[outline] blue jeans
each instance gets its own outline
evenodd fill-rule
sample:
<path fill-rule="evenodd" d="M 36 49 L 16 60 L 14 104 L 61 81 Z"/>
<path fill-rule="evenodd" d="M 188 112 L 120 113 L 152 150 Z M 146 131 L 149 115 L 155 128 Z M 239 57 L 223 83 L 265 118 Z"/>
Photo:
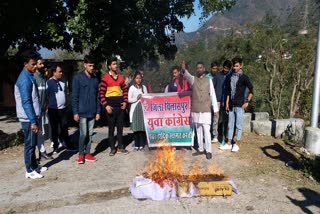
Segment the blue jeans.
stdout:
<path fill-rule="evenodd" d="M 21 122 L 22 127 L 24 134 L 24 158 L 26 170 L 29 173 L 35 170 L 38 166 L 36 159 L 35 150 L 37 143 L 37 134 L 31 130 L 31 123 L 29 122 Z"/>
<path fill-rule="evenodd" d="M 234 127 L 236 127 L 237 137 L 237 141 L 240 141 L 242 132 L 243 120 L 244 110 L 240 107 L 234 107 L 229 110 L 229 114 L 228 131 L 228 140 L 232 140 L 233 138 L 234 131 Z"/>
<path fill-rule="evenodd" d="M 92 137 L 93 133 L 93 129 L 95 120 L 95 118 L 86 118 L 80 117 L 79 128 L 80 135 L 79 138 L 79 155 L 86 154 L 90 154 Z"/>

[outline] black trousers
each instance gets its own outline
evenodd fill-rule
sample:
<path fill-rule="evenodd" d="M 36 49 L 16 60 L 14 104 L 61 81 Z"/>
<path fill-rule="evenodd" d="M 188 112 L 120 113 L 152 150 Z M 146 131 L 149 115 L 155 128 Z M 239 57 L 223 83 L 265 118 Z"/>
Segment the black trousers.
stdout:
<path fill-rule="evenodd" d="M 228 114 L 226 110 L 225 106 L 220 106 L 219 114 L 218 129 L 218 133 L 220 138 L 225 140 L 227 138 L 228 124 Z"/>
<path fill-rule="evenodd" d="M 135 142 L 135 147 L 144 147 L 146 143 L 146 133 L 143 131 L 137 131 L 133 133 L 133 137 Z"/>
<path fill-rule="evenodd" d="M 114 148 L 115 150 L 115 144 L 114 135 L 115 127 L 117 127 L 117 135 L 118 147 L 119 149 L 123 149 L 124 148 L 123 141 L 123 132 L 124 120 L 125 110 L 123 110 L 119 107 L 113 107 L 112 114 L 108 114 L 107 112 L 107 119 L 109 130 L 109 145 L 113 151 Z"/>
<path fill-rule="evenodd" d="M 67 147 L 71 147 L 71 144 L 68 133 L 68 128 L 67 113 L 65 109 L 53 109 L 49 108 L 48 110 L 49 120 L 51 128 L 52 134 L 52 139 L 54 143 L 53 149 L 57 149 L 59 145 L 58 140 L 58 138 L 63 140 L 65 143 Z M 59 133 L 59 126 L 60 128 L 60 136 Z"/>

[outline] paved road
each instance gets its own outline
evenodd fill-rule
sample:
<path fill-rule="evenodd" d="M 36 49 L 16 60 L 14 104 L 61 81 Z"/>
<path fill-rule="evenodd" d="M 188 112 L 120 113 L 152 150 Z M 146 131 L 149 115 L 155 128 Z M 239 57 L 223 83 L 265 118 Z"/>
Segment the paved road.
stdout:
<path fill-rule="evenodd" d="M 113 157 L 108 156 L 110 149 L 107 145 L 107 127 L 95 128 L 92 150 L 99 161 L 80 165 L 76 164 L 77 154 L 64 151 L 55 156 L 54 160 L 42 163 L 49 167 L 48 171 L 44 173 L 45 178 L 38 180 L 28 180 L 24 178 L 23 150 L 22 146 L 0 151 L 1 158 L 0 195 L 0 213 L 78 213 L 189 213 L 302 213 L 305 208 L 315 213 L 319 213 L 320 195 L 318 191 L 306 186 L 306 181 L 293 170 L 294 183 L 286 178 L 287 174 L 280 170 L 286 170 L 283 163 L 269 158 L 262 154 L 260 147 L 268 145 L 268 141 L 276 141 L 272 138 L 263 139 L 263 137 L 257 138 L 262 141 L 256 141 L 257 136 L 250 134 L 244 136 L 244 142 L 239 153 L 222 152 L 217 149 L 218 145 L 213 144 L 213 160 L 207 161 L 204 156 L 198 157 L 192 157 L 192 151 L 176 151 L 183 159 L 184 167 L 188 168 L 196 161 L 205 168 L 214 163 L 218 163 L 221 167 L 236 183 L 240 191 L 240 195 L 233 195 L 227 198 L 219 197 L 203 197 L 184 199 L 173 199 L 165 201 L 137 200 L 130 196 L 128 189 L 133 179 L 153 155 L 155 151 L 136 152 L 132 151 L 126 155 L 117 155 Z M 251 152 L 263 155 L 258 160 L 253 158 L 246 151 L 252 148 Z M 130 143 L 130 130 L 125 128 L 125 140 Z M 71 129 L 70 134 L 74 133 L 76 129 Z M 48 141 L 46 149 L 50 150 Z M 314 198 L 307 201 L 306 197 Z M 130 144 L 127 149 L 132 150 Z"/>

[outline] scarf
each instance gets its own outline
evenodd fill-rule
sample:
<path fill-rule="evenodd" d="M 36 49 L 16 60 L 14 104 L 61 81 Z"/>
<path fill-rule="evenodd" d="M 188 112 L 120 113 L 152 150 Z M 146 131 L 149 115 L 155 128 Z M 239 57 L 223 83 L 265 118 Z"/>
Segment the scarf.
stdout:
<path fill-rule="evenodd" d="M 241 69 L 239 72 L 233 72 L 231 78 L 231 100 L 234 100 L 234 97 L 236 93 L 236 86 L 240 76 L 244 73 L 243 72 Z"/>

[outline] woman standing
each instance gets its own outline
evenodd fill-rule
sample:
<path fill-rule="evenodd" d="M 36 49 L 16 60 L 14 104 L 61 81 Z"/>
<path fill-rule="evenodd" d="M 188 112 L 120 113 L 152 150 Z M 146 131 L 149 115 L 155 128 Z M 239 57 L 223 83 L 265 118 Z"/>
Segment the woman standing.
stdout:
<path fill-rule="evenodd" d="M 141 84 L 142 80 L 142 76 L 140 72 L 136 72 L 134 76 L 134 84 L 129 88 L 128 97 L 128 102 L 131 103 L 130 113 L 129 114 L 131 126 L 132 130 L 133 130 L 135 145 L 134 149 L 137 151 L 139 150 L 142 151 L 144 150 L 145 141 L 146 137 L 145 132 L 145 128 L 143 118 L 143 111 L 141 101 L 142 94 L 147 94 L 147 88 L 143 85 Z"/>

